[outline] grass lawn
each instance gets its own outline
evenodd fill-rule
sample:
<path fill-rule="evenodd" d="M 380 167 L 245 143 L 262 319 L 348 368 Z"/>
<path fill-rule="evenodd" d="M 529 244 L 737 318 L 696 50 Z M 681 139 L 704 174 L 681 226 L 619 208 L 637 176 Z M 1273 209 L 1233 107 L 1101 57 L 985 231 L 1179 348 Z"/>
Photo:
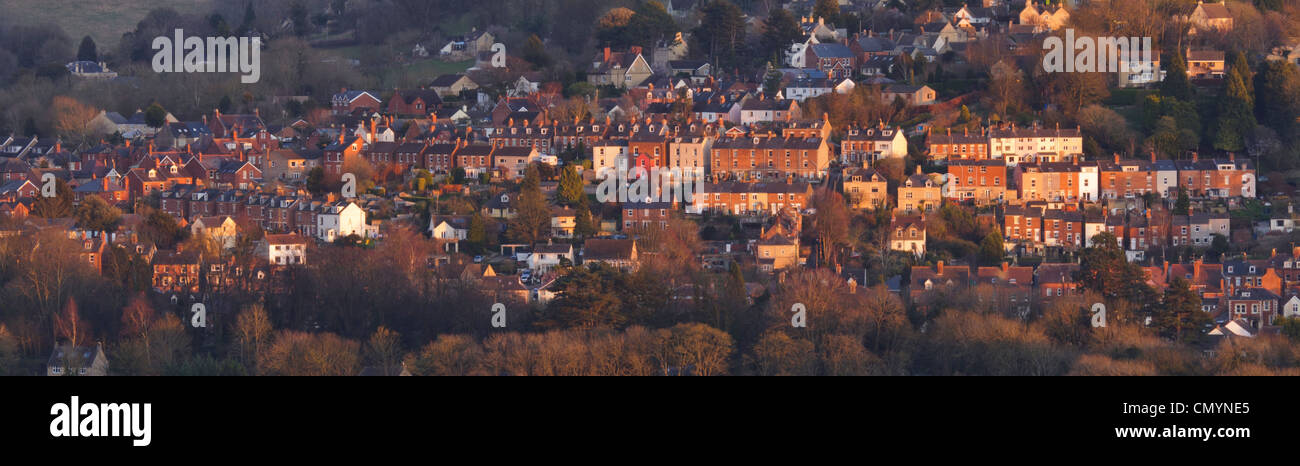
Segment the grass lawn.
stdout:
<path fill-rule="evenodd" d="M 96 41 L 97 49 L 101 51 L 116 49 L 123 33 L 134 30 L 137 24 L 154 8 L 169 7 L 182 14 L 199 12 L 206 13 L 211 10 L 211 0 L 6 0 L 4 11 L 9 12 L 21 12 L 22 22 L 26 24 L 57 24 L 71 38 L 74 52 L 83 36 L 89 35 Z"/>

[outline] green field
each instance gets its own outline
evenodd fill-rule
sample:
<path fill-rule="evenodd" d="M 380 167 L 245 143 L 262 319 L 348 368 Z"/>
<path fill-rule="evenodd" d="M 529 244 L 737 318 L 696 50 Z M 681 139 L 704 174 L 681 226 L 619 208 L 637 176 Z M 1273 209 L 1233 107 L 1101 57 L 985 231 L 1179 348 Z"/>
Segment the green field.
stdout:
<path fill-rule="evenodd" d="M 122 34 L 133 30 L 152 8 L 170 7 L 183 14 L 210 11 L 211 0 L 0 0 L 0 8 L 8 14 L 15 14 L 23 24 L 57 24 L 73 41 L 74 48 L 83 36 L 90 35 L 101 51 L 116 49 Z"/>

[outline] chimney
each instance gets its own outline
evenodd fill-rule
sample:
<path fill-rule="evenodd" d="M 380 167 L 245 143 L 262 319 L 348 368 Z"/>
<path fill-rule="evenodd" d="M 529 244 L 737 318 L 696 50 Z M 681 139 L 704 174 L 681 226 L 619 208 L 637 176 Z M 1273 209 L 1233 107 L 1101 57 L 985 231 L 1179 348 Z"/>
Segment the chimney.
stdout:
<path fill-rule="evenodd" d="M 603 50 L 603 62 L 608 62 L 610 59 L 611 55 L 611 51 L 610 47 L 606 46 Z"/>
<path fill-rule="evenodd" d="M 1198 153 L 1194 151 L 1192 153 L 1192 160 L 1193 162 L 1197 162 L 1198 160 Z"/>
<path fill-rule="evenodd" d="M 1151 162 L 1154 163 L 1156 162 L 1156 153 L 1153 149 L 1150 153 Z"/>
<path fill-rule="evenodd" d="M 1113 155 L 1114 163 L 1119 164 L 1120 162 L 1120 157 L 1118 153 L 1113 153 Z"/>
<path fill-rule="evenodd" d="M 1004 261 L 1001 264 L 1001 270 L 1004 274 L 1008 272 L 1009 270 L 1009 266 L 1008 262 Z"/>
<path fill-rule="evenodd" d="M 943 275 L 944 273 L 944 261 L 938 261 L 937 264 L 937 271 L 938 275 Z"/>
<path fill-rule="evenodd" d="M 915 173 L 919 175 L 922 174 L 922 168 L 920 164 L 917 164 L 916 167 Z"/>

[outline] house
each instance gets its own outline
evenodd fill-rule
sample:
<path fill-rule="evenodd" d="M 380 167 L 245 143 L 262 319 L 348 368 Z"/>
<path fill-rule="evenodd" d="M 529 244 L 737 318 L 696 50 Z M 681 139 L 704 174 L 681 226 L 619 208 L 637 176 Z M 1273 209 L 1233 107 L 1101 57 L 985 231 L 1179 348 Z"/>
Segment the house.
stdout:
<path fill-rule="evenodd" d="M 251 138 L 266 129 L 265 122 L 261 119 L 259 110 L 255 109 L 253 114 L 224 114 L 214 109 L 212 118 L 206 118 L 205 122 L 211 131 L 211 135 L 215 138 Z"/>
<path fill-rule="evenodd" d="M 696 84 L 702 84 L 706 82 L 711 74 L 712 68 L 709 62 L 702 60 L 669 60 L 666 64 L 668 76 L 688 76 Z"/>
<path fill-rule="evenodd" d="M 1194 50 L 1188 49 L 1185 54 L 1186 65 L 1188 78 L 1192 80 L 1223 80 L 1226 75 L 1226 65 L 1225 54 L 1223 51 L 1211 50 Z"/>
<path fill-rule="evenodd" d="M 888 183 L 884 176 L 875 170 L 868 168 L 846 168 L 841 178 L 843 186 L 844 195 L 850 207 L 858 209 L 878 209 L 888 205 Z"/>
<path fill-rule="evenodd" d="M 482 53 L 490 51 L 491 46 L 495 43 L 495 36 L 491 33 L 473 28 L 470 33 L 464 35 L 453 39 L 448 42 L 439 50 L 439 54 L 444 60 L 455 61 L 460 61 L 473 58 Z"/>
<path fill-rule="evenodd" d="M 1282 316 L 1288 318 L 1295 318 L 1300 317 L 1300 296 L 1292 294 L 1285 301 L 1282 307 Z"/>
<path fill-rule="evenodd" d="M 0 201 L 7 202 L 15 202 L 20 199 L 30 199 L 36 197 L 39 189 L 35 184 L 26 179 L 16 179 L 16 180 L 0 183 Z"/>
<path fill-rule="evenodd" d="M 622 228 L 626 233 L 637 229 L 648 230 L 653 229 L 664 230 L 668 229 L 672 213 L 676 207 L 675 202 L 648 202 L 634 201 L 625 203 L 620 207 L 623 213 Z"/>
<path fill-rule="evenodd" d="M 824 178 L 830 163 L 830 149 L 825 140 L 817 136 L 799 137 L 792 135 L 788 137 L 780 137 L 771 132 L 766 135 L 731 137 L 720 137 L 713 143 L 711 156 L 713 165 L 711 172 L 717 179 L 744 181 L 776 181 L 796 179 L 812 181 Z"/>
<path fill-rule="evenodd" d="M 648 62 L 641 54 L 642 49 L 638 46 L 633 46 L 624 52 L 612 52 L 609 47 L 605 47 L 602 52 L 594 58 L 587 76 L 588 83 L 597 86 L 608 85 L 624 89 L 638 86 L 650 78 L 654 73 Z"/>
<path fill-rule="evenodd" d="M 530 146 L 507 146 L 494 149 L 491 154 L 492 168 L 503 178 L 509 180 L 517 180 L 523 178 L 531 161 L 539 158 L 539 153 L 536 147 Z"/>
<path fill-rule="evenodd" d="M 111 79 L 115 78 L 119 75 L 107 67 L 105 62 L 98 62 L 92 61 L 80 60 L 67 63 L 65 67 L 70 74 L 79 78 L 96 79 Z"/>
<path fill-rule="evenodd" d="M 274 266 L 303 265 L 307 264 L 306 257 L 308 238 L 294 233 L 288 234 L 267 234 L 258 246 L 259 256 L 266 259 L 268 263 Z"/>
<path fill-rule="evenodd" d="M 809 98 L 813 98 L 833 92 L 844 94 L 852 91 L 854 84 L 852 80 L 846 79 L 842 80 L 838 85 L 831 80 L 823 78 L 817 78 L 815 79 L 801 79 L 793 81 L 786 86 L 784 95 L 789 99 L 802 102 Z"/>
<path fill-rule="evenodd" d="M 492 170 L 494 146 L 487 144 L 474 143 L 465 145 L 455 151 L 455 166 L 464 169 L 467 177 L 477 177 Z"/>
<path fill-rule="evenodd" d="M 635 240 L 631 239 L 588 239 L 584 243 L 581 253 L 583 264 L 598 263 L 603 263 L 619 269 L 627 270 L 636 268 L 638 261 L 638 255 Z"/>
<path fill-rule="evenodd" d="M 843 79 L 852 77 L 855 69 L 854 54 L 850 48 L 842 44 L 836 43 L 821 43 L 811 45 L 806 48 L 805 67 L 816 69 L 825 73 L 827 77 L 838 82 Z"/>
<path fill-rule="evenodd" d="M 442 101 L 439 93 L 432 89 L 401 89 L 395 90 L 387 108 L 388 113 L 401 116 L 427 116 L 435 111 L 441 105 Z"/>
<path fill-rule="evenodd" d="M 195 219 L 193 223 L 190 225 L 191 235 L 197 237 L 204 235 L 211 237 L 215 241 L 224 249 L 231 249 L 235 246 L 238 234 L 238 226 L 233 218 L 229 216 L 202 216 Z"/>
<path fill-rule="evenodd" d="M 567 263 L 568 264 L 574 264 L 574 250 L 571 244 L 563 243 L 565 244 L 548 244 L 535 246 L 533 251 L 529 256 L 527 262 L 527 266 L 533 273 L 539 275 L 547 273 L 552 269 Z"/>
<path fill-rule="evenodd" d="M 927 147 L 929 159 L 933 161 L 944 161 L 952 159 L 960 159 L 983 160 L 989 158 L 989 147 L 988 140 L 982 128 L 979 135 L 972 134 L 964 127 L 961 134 L 953 135 L 949 127 L 944 134 L 927 134 Z"/>
<path fill-rule="evenodd" d="M 940 186 L 936 184 L 931 176 L 923 173 L 921 165 L 917 164 L 916 173 L 908 177 L 897 189 L 896 210 L 900 213 L 907 215 L 924 212 L 932 212 L 938 209 L 942 202 L 942 195 Z"/>
<path fill-rule="evenodd" d="M 1121 71 L 1117 74 L 1117 86 L 1123 88 L 1143 87 L 1153 85 L 1162 81 L 1166 75 L 1166 71 L 1160 68 L 1160 52 L 1153 50 L 1147 54 L 1140 50 L 1121 50 L 1119 56 L 1120 63 L 1117 68 Z"/>
<path fill-rule="evenodd" d="M 791 99 L 767 99 L 763 94 L 759 93 L 757 98 L 747 97 L 741 102 L 740 123 L 744 125 L 751 125 L 762 122 L 775 122 L 800 119 L 802 114 L 798 102 Z"/>
<path fill-rule="evenodd" d="M 1226 317 L 1229 321 L 1242 321 L 1248 323 L 1251 329 L 1258 329 L 1263 326 L 1269 326 L 1273 324 L 1279 309 L 1281 298 L 1271 291 L 1261 288 L 1244 287 L 1235 289 L 1230 293 L 1224 296 Z"/>
<path fill-rule="evenodd" d="M 694 203 L 687 211 L 693 213 L 715 212 L 740 216 L 766 216 L 774 214 L 788 207 L 798 210 L 804 209 L 812 195 L 812 187 L 808 182 L 788 180 L 784 182 L 738 182 L 704 183 L 704 189 L 693 196 Z"/>
<path fill-rule="evenodd" d="M 665 73 L 671 76 L 677 74 L 674 72 L 669 72 L 672 61 L 680 60 L 686 57 L 689 51 L 689 46 L 681 32 L 676 32 L 674 37 L 658 41 L 653 49 L 651 59 L 653 63 L 654 69 L 657 73 Z"/>
<path fill-rule="evenodd" d="M 439 97 L 444 97 L 460 95 L 463 92 L 477 89 L 480 87 L 476 83 L 467 76 L 463 74 L 445 74 L 437 77 L 430 83 L 429 88 L 435 91 Z"/>
<path fill-rule="evenodd" d="M 1047 299 L 1064 296 L 1074 296 L 1082 293 L 1082 285 L 1075 280 L 1075 275 L 1079 269 L 1079 264 L 1071 263 L 1043 263 L 1034 271 L 1038 289 L 1042 292 L 1041 297 Z"/>
<path fill-rule="evenodd" d="M 845 130 L 845 134 L 841 141 L 841 163 L 848 165 L 866 166 L 882 158 L 901 158 L 906 156 L 908 143 L 902 128 L 891 128 L 882 124 L 875 127 L 850 127 Z"/>
<path fill-rule="evenodd" d="M 1232 30 L 1234 26 L 1234 21 L 1225 3 L 1204 3 L 1198 0 L 1196 7 L 1187 19 L 1191 26 L 1189 33 L 1193 35 L 1200 33 L 1223 33 Z"/>
<path fill-rule="evenodd" d="M 93 346 L 73 346 L 66 341 L 55 345 L 51 355 L 47 361 L 46 376 L 62 376 L 66 375 L 89 376 L 107 376 L 109 369 L 109 362 L 103 349 L 102 343 L 97 343 Z"/>
<path fill-rule="evenodd" d="M 1031 0 L 1025 2 L 1025 6 L 1020 12 L 1018 16 L 1019 24 L 1034 26 L 1037 31 L 1051 31 L 1062 28 L 1068 23 L 1070 15 L 1067 8 L 1058 2 L 1055 7 L 1051 8 L 1041 5 L 1037 2 Z"/>
<path fill-rule="evenodd" d="M 196 142 L 212 136 L 212 131 L 205 121 L 194 121 L 180 122 L 179 121 L 166 123 L 163 131 L 157 136 L 160 143 L 174 147 L 184 147 Z"/>
<path fill-rule="evenodd" d="M 929 105 L 935 103 L 936 99 L 936 92 L 928 86 L 922 85 L 891 84 L 882 88 L 881 93 L 882 102 L 892 103 L 897 99 L 901 99 L 909 106 L 914 106 Z"/>
<path fill-rule="evenodd" d="M 896 215 L 891 217 L 890 250 L 910 253 L 919 258 L 924 257 L 926 250 L 926 233 L 925 214 L 918 216 L 906 216 L 900 217 Z"/>
<path fill-rule="evenodd" d="M 563 207 L 554 206 L 550 208 L 551 214 L 550 226 L 551 236 L 558 238 L 573 238 L 576 226 L 576 211 L 567 206 Z"/>
<path fill-rule="evenodd" d="M 593 173 L 599 178 L 617 173 L 626 173 L 629 168 L 628 157 L 628 151 L 629 141 L 625 139 L 615 140 L 603 139 L 592 143 Z"/>
<path fill-rule="evenodd" d="M 161 293 L 199 293 L 199 272 L 201 256 L 195 251 L 179 249 L 175 251 L 160 251 L 155 255 L 152 266 L 153 270 L 152 280 L 154 291 Z"/>
<path fill-rule="evenodd" d="M 299 181 L 305 181 L 311 170 L 318 167 L 322 167 L 324 152 L 318 149 L 274 149 L 269 152 L 263 175 L 264 180 L 275 180 L 292 182 Z"/>
<path fill-rule="evenodd" d="M 1219 337 L 1234 336 L 1239 337 L 1252 338 L 1256 336 L 1256 331 L 1249 322 L 1242 320 L 1233 320 L 1225 323 L 1217 325 L 1207 333 L 1207 335 Z"/>
<path fill-rule="evenodd" d="M 528 72 L 520 75 L 518 79 L 514 82 L 513 86 L 507 90 L 507 94 L 511 96 L 526 96 L 538 93 L 543 82 L 543 74 L 539 72 Z"/>
<path fill-rule="evenodd" d="M 515 196 L 518 194 L 512 193 L 501 193 L 500 195 L 492 196 L 484 205 L 483 212 L 491 218 L 504 219 L 509 219 L 513 218 L 517 215 L 517 211 L 514 206 Z"/>
<path fill-rule="evenodd" d="M 994 159 L 1001 159 L 1006 166 L 1014 166 L 1023 161 L 1060 162 L 1072 160 L 1082 153 L 1083 138 L 1080 127 L 1072 128 L 1046 128 L 1035 125 L 1028 127 L 1012 125 L 988 128 L 989 156 Z"/>
<path fill-rule="evenodd" d="M 1010 266 L 1007 262 L 1003 262 L 1000 267 L 978 267 L 975 283 L 983 285 L 991 285 L 994 291 L 998 306 L 1003 309 L 1007 309 L 1015 311 L 1021 315 L 1026 315 L 1030 308 L 1034 274 L 1033 267 Z"/>
<path fill-rule="evenodd" d="M 915 266 L 911 268 L 909 291 L 911 299 L 915 301 L 924 293 L 936 290 L 949 292 L 953 290 L 964 289 L 971 284 L 970 267 L 960 266 L 951 266 L 945 267 L 944 261 L 937 261 L 936 266 Z"/>
<path fill-rule="evenodd" d="M 754 242 L 754 252 L 756 261 L 760 270 L 770 273 L 799 265 L 799 240 L 797 232 L 788 231 L 780 223 L 764 230 L 760 236 L 760 239 Z"/>
<path fill-rule="evenodd" d="M 369 237 L 366 222 L 366 212 L 353 202 L 342 201 L 324 205 L 317 216 L 317 238 L 323 241 L 332 242 L 339 238 L 356 235 L 362 238 Z"/>
<path fill-rule="evenodd" d="M 331 97 L 331 114 L 336 115 L 346 115 L 351 114 L 355 111 L 364 109 L 373 110 L 377 110 L 381 109 L 382 100 L 374 94 L 368 91 L 356 90 L 349 90 L 345 88 Z"/>
<path fill-rule="evenodd" d="M 454 244 L 467 238 L 471 220 L 470 216 L 458 215 L 453 215 L 449 216 L 432 216 L 428 230 L 432 239 L 445 241 Z"/>

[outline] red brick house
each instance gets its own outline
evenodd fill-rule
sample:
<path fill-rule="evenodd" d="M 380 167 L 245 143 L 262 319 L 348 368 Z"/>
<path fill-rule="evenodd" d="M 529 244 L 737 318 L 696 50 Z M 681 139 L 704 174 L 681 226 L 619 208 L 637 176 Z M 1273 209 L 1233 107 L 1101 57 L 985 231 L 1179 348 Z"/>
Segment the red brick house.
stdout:
<path fill-rule="evenodd" d="M 441 99 L 435 91 L 430 89 L 408 89 L 404 90 L 396 90 L 389 101 L 387 109 L 388 113 L 396 115 L 410 115 L 427 116 L 441 105 Z"/>
<path fill-rule="evenodd" d="M 376 95 L 366 91 L 342 89 L 340 93 L 334 94 L 331 101 L 332 105 L 331 112 L 335 115 L 347 115 L 358 109 L 380 110 L 383 102 Z"/>

